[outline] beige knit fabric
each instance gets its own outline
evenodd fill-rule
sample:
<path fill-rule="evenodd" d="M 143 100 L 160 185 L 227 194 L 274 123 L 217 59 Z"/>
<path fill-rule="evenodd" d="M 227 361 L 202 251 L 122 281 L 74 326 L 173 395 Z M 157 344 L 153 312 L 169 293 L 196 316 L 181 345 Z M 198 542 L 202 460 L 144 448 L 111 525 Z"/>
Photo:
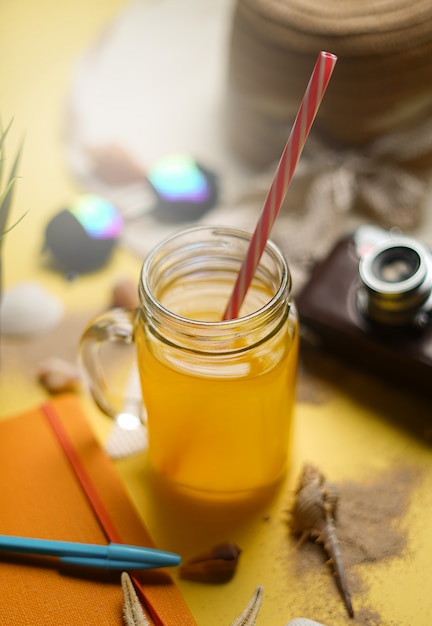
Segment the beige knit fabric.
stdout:
<path fill-rule="evenodd" d="M 432 115 L 432 1 L 426 0 L 237 0 L 233 18 L 229 58 L 228 117 L 230 139 L 236 150 L 251 162 L 262 165 L 276 159 L 280 153 L 319 51 L 324 50 L 335 53 L 339 60 L 314 125 L 314 133 L 334 145 L 363 146 L 385 135 L 404 131 L 408 133 Z M 413 167 L 432 163 L 432 135 L 421 149 L 415 149 L 410 156 L 411 145 L 397 146 L 398 160 L 406 160 Z"/>
<path fill-rule="evenodd" d="M 286 256 L 294 276 L 294 290 L 298 290 L 309 275 L 310 267 L 327 253 L 338 237 L 365 222 L 400 228 L 422 238 L 429 232 L 427 241 L 432 247 L 432 184 L 432 120 L 432 0 L 200 0 L 197 12 L 197 0 L 168 0 L 158 3 L 132 0 L 101 39 L 91 46 L 79 65 L 68 107 L 68 159 L 72 172 L 84 188 L 111 198 L 127 217 L 150 202 L 144 180 L 145 169 L 159 157 L 174 151 L 190 153 L 218 174 L 220 185 L 219 204 L 201 218 L 201 223 L 254 228 L 319 51 L 324 50 L 338 54 L 338 63 L 271 234 Z M 122 243 L 143 257 L 165 237 L 190 224 L 168 223 L 149 214 L 125 224 Z M 227 132 L 235 152 L 222 139 Z M 245 166 L 244 160 L 259 167 Z M 229 115 L 219 115 L 223 107 Z"/>

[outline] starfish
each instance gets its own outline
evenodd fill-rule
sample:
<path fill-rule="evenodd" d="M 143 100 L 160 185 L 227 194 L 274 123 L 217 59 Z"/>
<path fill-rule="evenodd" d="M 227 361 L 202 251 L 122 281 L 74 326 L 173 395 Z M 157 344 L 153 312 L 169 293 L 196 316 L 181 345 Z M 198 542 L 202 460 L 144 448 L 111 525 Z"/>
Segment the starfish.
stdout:
<path fill-rule="evenodd" d="M 121 581 L 124 603 L 123 612 L 125 624 L 128 626 L 150 626 L 150 622 L 145 616 L 132 582 L 131 578 L 127 572 L 122 572 L 121 577 Z"/>
<path fill-rule="evenodd" d="M 255 590 L 251 598 L 243 612 L 235 619 L 231 626 L 255 626 L 255 621 L 262 603 L 263 591 L 263 587 L 260 585 L 258 585 Z"/>

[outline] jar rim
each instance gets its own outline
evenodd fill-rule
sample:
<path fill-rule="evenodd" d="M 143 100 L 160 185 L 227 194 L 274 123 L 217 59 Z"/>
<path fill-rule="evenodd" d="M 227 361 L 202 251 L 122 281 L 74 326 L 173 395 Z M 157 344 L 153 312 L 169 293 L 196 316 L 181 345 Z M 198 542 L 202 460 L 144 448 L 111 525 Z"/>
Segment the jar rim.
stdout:
<path fill-rule="evenodd" d="M 285 293 L 289 297 L 291 293 L 292 285 L 291 275 L 285 258 L 280 250 L 272 240 L 268 240 L 264 250 L 273 260 L 280 273 L 280 280 L 278 286 L 270 300 L 257 310 L 243 316 L 225 320 L 213 321 L 197 320 L 182 316 L 165 307 L 159 300 L 154 293 L 149 280 L 150 271 L 157 258 L 163 256 L 163 251 L 175 242 L 179 244 L 195 237 L 201 233 L 206 233 L 218 237 L 227 236 L 236 238 L 248 244 L 252 237 L 252 233 L 244 229 L 222 226 L 214 226 L 204 225 L 190 228 L 176 233 L 163 240 L 153 248 L 144 261 L 141 272 L 139 288 L 139 294 L 141 306 L 143 305 L 144 291 L 146 296 L 154 307 L 163 315 L 180 323 L 187 323 L 190 328 L 205 329 L 223 328 L 228 329 L 240 323 L 245 324 L 260 320 L 272 311 L 275 305 Z"/>

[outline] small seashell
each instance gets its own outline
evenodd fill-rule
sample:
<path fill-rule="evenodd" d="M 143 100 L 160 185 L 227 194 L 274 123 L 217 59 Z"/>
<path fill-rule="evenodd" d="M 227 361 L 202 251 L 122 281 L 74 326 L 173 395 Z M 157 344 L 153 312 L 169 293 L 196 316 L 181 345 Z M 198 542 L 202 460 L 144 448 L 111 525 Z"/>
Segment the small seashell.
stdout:
<path fill-rule="evenodd" d="M 32 335 L 49 331 L 57 325 L 63 316 L 64 308 L 62 302 L 37 283 L 33 282 L 26 282 L 12 287 L 3 294 L 0 309 L 0 328 L 2 333 L 6 335 Z"/>
<path fill-rule="evenodd" d="M 37 371 L 37 377 L 39 382 L 52 394 L 56 394 L 71 391 L 76 391 L 80 385 L 81 379 L 78 367 L 63 360 L 58 358 L 53 357 L 45 360 L 39 363 Z"/>
<path fill-rule="evenodd" d="M 305 464 L 296 494 L 296 499 L 292 511 L 291 528 L 293 533 L 300 535 L 299 545 L 303 544 L 307 539 L 312 539 L 322 544 L 329 557 L 328 563 L 333 567 L 337 583 L 339 587 L 349 615 L 353 618 L 354 614 L 341 552 L 336 534 L 335 522 L 338 499 L 338 493 L 336 487 L 326 480 L 325 476 L 314 466 L 310 464 Z"/>
<path fill-rule="evenodd" d="M 116 281 L 113 287 L 112 298 L 112 307 L 135 308 L 139 306 L 138 289 L 136 283 L 126 278 L 121 278 Z"/>
<path fill-rule="evenodd" d="M 198 555 L 190 559 L 179 568 L 180 577 L 186 579 L 201 582 L 207 582 L 218 583 L 225 582 L 231 579 L 236 569 L 241 551 L 235 544 L 227 542 L 216 545 L 207 552 Z"/>
<path fill-rule="evenodd" d="M 306 617 L 295 617 L 295 618 L 289 621 L 285 626 L 323 626 L 325 625 L 320 623 L 322 622 L 315 622 L 311 619 L 307 619 Z"/>

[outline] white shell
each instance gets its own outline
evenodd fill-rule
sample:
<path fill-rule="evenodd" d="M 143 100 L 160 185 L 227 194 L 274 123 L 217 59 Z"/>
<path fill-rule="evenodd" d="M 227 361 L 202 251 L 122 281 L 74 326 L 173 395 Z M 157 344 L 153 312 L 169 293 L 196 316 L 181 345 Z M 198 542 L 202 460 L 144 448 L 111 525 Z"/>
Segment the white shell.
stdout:
<path fill-rule="evenodd" d="M 0 325 L 1 333 L 7 335 L 28 335 L 42 333 L 52 329 L 58 324 L 63 315 L 64 307 L 61 301 L 36 282 L 25 282 L 15 286 L 3 293 L 0 309 Z"/>
<path fill-rule="evenodd" d="M 295 617 L 294 619 L 290 620 L 286 626 L 323 626 L 325 625 L 320 623 L 322 622 L 315 622 L 312 620 L 305 617 Z"/>

